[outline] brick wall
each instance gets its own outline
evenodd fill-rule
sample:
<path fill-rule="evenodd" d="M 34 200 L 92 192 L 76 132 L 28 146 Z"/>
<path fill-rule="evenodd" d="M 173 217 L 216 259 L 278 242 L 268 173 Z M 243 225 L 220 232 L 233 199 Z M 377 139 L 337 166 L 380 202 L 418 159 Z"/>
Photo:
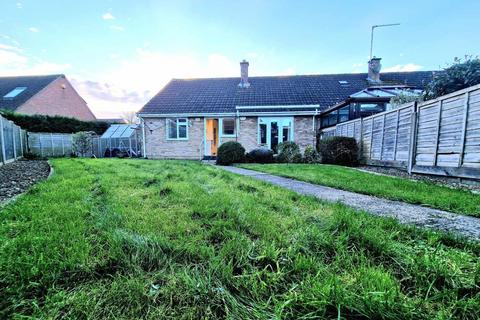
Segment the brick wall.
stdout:
<path fill-rule="evenodd" d="M 166 140 L 166 118 L 148 118 L 144 120 L 146 125 L 145 131 L 146 149 L 146 154 L 148 158 L 161 159 L 203 159 L 204 147 L 203 141 L 204 135 L 204 118 L 188 118 L 189 125 L 188 130 L 188 140 Z"/>
<path fill-rule="evenodd" d="M 150 158 L 185 159 L 202 159 L 204 154 L 204 118 L 189 118 L 188 140 L 166 140 L 166 122 L 165 118 L 145 118 L 146 128 L 146 155 Z M 241 143 L 246 150 L 248 152 L 258 147 L 258 134 L 257 117 L 247 117 L 243 120 L 240 119 L 240 128 L 238 137 L 219 137 L 219 144 L 229 141 L 237 141 Z M 299 145 L 302 152 L 309 145 L 315 146 L 315 137 L 313 130 L 312 117 L 294 117 L 294 141 Z"/>
<path fill-rule="evenodd" d="M 56 115 L 76 118 L 77 119 L 87 121 L 97 120 L 86 103 L 75 90 L 67 79 L 63 77 L 59 77 L 17 109 L 16 112 L 30 115 L 37 114 L 53 116 Z M 62 89 L 62 84 L 66 88 Z"/>
<path fill-rule="evenodd" d="M 294 117 L 294 140 L 299 146 L 303 154 L 304 149 L 309 145 L 315 147 L 315 134 L 313 130 L 313 120 L 312 116 L 305 116 L 301 117 Z"/>

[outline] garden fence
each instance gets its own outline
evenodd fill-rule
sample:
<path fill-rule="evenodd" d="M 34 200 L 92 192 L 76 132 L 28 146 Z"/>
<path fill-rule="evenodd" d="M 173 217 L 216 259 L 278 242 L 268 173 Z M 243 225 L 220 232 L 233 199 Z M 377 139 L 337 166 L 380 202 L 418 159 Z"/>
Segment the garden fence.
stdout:
<path fill-rule="evenodd" d="M 420 173 L 469 178 L 480 179 L 480 85 L 465 89 L 431 100 L 419 103 L 410 103 L 403 105 L 399 108 L 361 119 L 352 120 L 321 131 L 321 137 L 336 136 L 354 137 L 359 144 L 361 158 L 363 162 L 372 165 L 399 167 L 407 169 L 409 173 Z"/>
<path fill-rule="evenodd" d="M 0 155 L 0 163 L 3 164 L 11 162 L 17 159 L 22 157 L 26 151 L 26 131 L 12 122 L 1 116 L 0 117 L 0 146 L 1 150 Z"/>
<path fill-rule="evenodd" d="M 53 133 L 34 133 L 28 132 L 28 143 L 29 151 L 34 154 L 43 157 L 55 157 L 70 156 L 75 152 L 72 148 L 73 134 Z M 109 138 L 107 139 L 96 136 L 91 138 L 91 146 L 84 156 L 85 157 L 95 157 L 99 158 L 104 157 L 116 157 L 119 151 L 124 151 L 129 156 L 133 156 L 138 157 L 141 153 L 141 144 L 135 135 L 133 138 Z"/>

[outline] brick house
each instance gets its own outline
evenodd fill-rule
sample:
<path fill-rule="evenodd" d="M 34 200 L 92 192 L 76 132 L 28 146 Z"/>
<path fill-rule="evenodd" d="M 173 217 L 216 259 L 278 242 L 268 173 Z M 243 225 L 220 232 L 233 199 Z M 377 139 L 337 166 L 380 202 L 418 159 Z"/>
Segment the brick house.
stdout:
<path fill-rule="evenodd" d="M 144 145 L 144 155 L 149 158 L 198 159 L 208 159 L 216 156 L 218 146 L 227 141 L 239 141 L 247 151 L 258 147 L 266 147 L 276 151 L 278 144 L 284 141 L 295 141 L 303 151 L 308 145 L 314 146 L 316 142 L 316 133 L 322 124 L 321 117 L 324 112 L 334 112 L 332 108 L 350 99 L 352 95 L 373 87 L 382 89 L 383 85 L 404 89 L 421 89 L 426 82 L 432 79 L 432 72 L 403 72 L 383 73 L 381 81 L 378 74 L 371 74 L 373 70 L 379 70 L 379 59 L 374 58 L 377 64 L 369 73 L 255 77 L 248 77 L 248 62 L 241 61 L 241 77 L 230 78 L 173 79 L 139 111 L 138 115 L 143 125 Z M 377 97 L 376 102 L 386 106 L 391 96 L 386 98 Z"/>
<path fill-rule="evenodd" d="M 36 114 L 54 116 L 56 115 L 75 118 L 80 120 L 89 121 L 94 121 L 96 118 L 89 108 L 87 104 L 70 83 L 64 75 L 47 75 L 43 76 L 28 76 L 6 77 L 0 77 L 0 109 L 18 112 L 24 114 L 32 115 Z"/>

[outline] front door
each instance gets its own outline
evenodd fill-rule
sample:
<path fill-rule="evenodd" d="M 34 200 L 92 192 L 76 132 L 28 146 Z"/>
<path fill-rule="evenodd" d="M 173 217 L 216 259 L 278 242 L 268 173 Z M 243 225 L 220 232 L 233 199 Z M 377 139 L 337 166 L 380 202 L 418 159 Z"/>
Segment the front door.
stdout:
<path fill-rule="evenodd" d="M 217 155 L 218 145 L 218 119 L 206 119 L 205 124 L 205 156 L 215 156 Z"/>
<path fill-rule="evenodd" d="M 293 117 L 277 117 L 273 118 L 259 117 L 259 124 L 258 128 L 259 132 L 258 137 L 259 135 L 259 144 L 272 150 L 277 154 L 278 144 L 287 141 L 293 141 Z"/>

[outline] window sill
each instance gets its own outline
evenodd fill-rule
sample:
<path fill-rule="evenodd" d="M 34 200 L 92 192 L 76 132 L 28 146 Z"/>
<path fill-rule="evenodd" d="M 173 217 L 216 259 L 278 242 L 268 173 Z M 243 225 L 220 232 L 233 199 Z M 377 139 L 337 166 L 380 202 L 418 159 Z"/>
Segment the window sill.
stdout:
<path fill-rule="evenodd" d="M 167 141 L 187 141 L 190 139 L 186 138 L 166 138 Z"/>

